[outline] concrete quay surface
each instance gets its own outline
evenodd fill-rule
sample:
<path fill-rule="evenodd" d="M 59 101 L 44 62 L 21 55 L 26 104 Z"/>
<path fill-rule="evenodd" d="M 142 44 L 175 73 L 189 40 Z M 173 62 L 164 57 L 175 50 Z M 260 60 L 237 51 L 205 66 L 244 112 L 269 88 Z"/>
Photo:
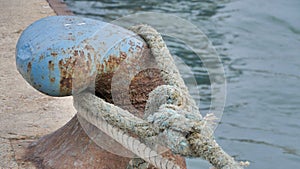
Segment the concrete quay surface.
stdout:
<path fill-rule="evenodd" d="M 23 30 L 33 22 L 41 18 L 55 14 L 49 5 L 45 0 L 2 0 L 0 3 L 1 16 L 0 14 L 0 168 L 6 169 L 25 168 L 35 168 L 32 164 L 22 161 L 21 158 L 24 152 L 24 148 L 29 142 L 54 131 L 62 126 L 73 117 L 76 112 L 72 103 L 72 97 L 56 98 L 44 95 L 32 88 L 21 76 L 18 72 L 15 63 L 15 49 L 17 41 Z"/>

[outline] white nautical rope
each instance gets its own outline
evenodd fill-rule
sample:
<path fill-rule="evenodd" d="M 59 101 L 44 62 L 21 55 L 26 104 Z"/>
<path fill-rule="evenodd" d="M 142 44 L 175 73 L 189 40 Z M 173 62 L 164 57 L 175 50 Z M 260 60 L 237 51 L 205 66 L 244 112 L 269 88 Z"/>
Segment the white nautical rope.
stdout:
<path fill-rule="evenodd" d="M 107 122 L 107 118 L 103 116 L 104 114 L 111 113 L 116 110 L 120 114 L 127 116 L 131 116 L 131 114 L 126 111 L 122 110 L 119 108 L 110 104 L 90 93 L 81 93 L 74 96 L 74 105 L 78 112 L 78 115 L 82 117 L 86 120 L 111 137 L 116 141 L 135 154 L 139 157 L 160 169 L 180 169 L 180 167 L 172 161 L 165 158 L 160 155 L 156 152 L 152 150 L 143 143 L 142 143 L 137 139 L 130 136 L 126 133 L 117 127 L 112 125 Z M 112 117 L 110 122 L 114 124 L 123 122 L 113 121 L 119 118 Z M 102 108 L 98 109 L 100 104 Z"/>
<path fill-rule="evenodd" d="M 145 114 L 145 120 L 136 117 L 125 110 L 106 102 L 102 99 L 90 93 L 81 93 L 74 96 L 74 104 L 78 111 L 79 115 L 114 139 L 126 148 L 156 167 L 162 169 L 179 169 L 179 166 L 172 161 L 164 158 L 155 151 L 148 147 L 138 139 L 129 136 L 126 132 L 130 132 L 135 134 L 147 143 L 149 137 L 156 136 L 161 141 L 158 143 L 171 149 L 173 153 L 193 157 L 200 157 L 209 161 L 212 165 L 218 169 L 242 169 L 242 167 L 219 146 L 213 138 L 211 130 L 209 126 L 214 121 L 213 116 L 209 115 L 202 117 L 195 102 L 189 94 L 183 80 L 180 75 L 168 50 L 162 38 L 157 31 L 149 26 L 140 25 L 130 28 L 135 32 L 145 39 L 150 48 L 153 55 L 158 66 L 161 70 L 162 77 L 166 84 L 158 87 L 151 92 L 146 105 Z"/>
<path fill-rule="evenodd" d="M 210 113 L 202 119 L 195 102 L 189 94 L 183 80 L 167 47 L 160 34 L 153 28 L 147 25 L 139 25 L 129 28 L 142 37 L 148 44 L 155 59 L 157 65 L 161 70 L 162 77 L 169 86 L 158 87 L 149 94 L 149 98 L 147 102 L 145 113 L 148 117 L 148 121 L 164 129 L 162 134 L 169 139 L 162 139 L 162 142 L 174 152 L 182 155 L 196 157 L 201 157 L 209 161 L 214 166 L 219 169 L 241 169 L 242 167 L 217 144 L 213 138 L 210 126 L 214 121 L 214 117 Z M 170 93 L 162 102 L 161 93 Z M 168 103 L 171 97 L 172 103 Z M 181 99 L 182 103 L 178 104 Z M 180 93 L 179 95 L 175 93 Z"/>

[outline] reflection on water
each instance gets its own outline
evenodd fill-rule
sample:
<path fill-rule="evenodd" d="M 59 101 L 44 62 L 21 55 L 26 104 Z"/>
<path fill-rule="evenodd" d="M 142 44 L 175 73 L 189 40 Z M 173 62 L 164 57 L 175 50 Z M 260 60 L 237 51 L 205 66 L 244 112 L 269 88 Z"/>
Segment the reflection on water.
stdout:
<path fill-rule="evenodd" d="M 170 0 L 162 2 L 157 0 L 150 0 L 146 2 L 129 0 L 97 1 L 84 1 L 66 0 L 69 7 L 78 15 L 99 19 L 109 22 L 125 15 L 132 14 L 143 11 L 160 12 L 174 14 L 193 23 L 206 33 L 215 46 L 224 64 L 228 85 L 226 106 L 222 121 L 216 132 L 216 139 L 224 148 L 228 152 L 239 160 L 247 160 L 252 162 L 249 169 L 278 169 L 287 168 L 294 169 L 299 168 L 300 162 L 300 111 L 300 21 L 300 1 L 296 0 L 282 1 L 278 0 L 268 1 L 255 0 L 249 1 L 244 0 L 200 1 L 192 1 Z M 208 111 L 210 102 L 210 82 L 205 68 L 199 60 L 195 61 L 195 54 L 189 50 L 185 45 L 169 37 L 165 37 L 169 48 L 173 55 L 181 57 L 187 65 L 191 67 L 195 74 L 201 99 L 200 108 L 202 112 Z M 207 168 L 208 164 L 200 159 L 192 159 L 188 161 L 188 169 Z"/>

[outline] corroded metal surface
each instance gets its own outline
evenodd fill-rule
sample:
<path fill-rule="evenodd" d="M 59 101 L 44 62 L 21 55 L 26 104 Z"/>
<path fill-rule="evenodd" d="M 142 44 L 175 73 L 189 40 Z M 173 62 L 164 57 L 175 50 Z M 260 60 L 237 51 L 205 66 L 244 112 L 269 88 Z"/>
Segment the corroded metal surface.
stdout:
<path fill-rule="evenodd" d="M 130 160 L 130 158 L 122 157 L 111 153 L 103 149 L 90 140 L 86 133 L 81 126 L 78 120 L 76 115 L 65 125 L 61 128 L 50 134 L 43 137 L 29 146 L 25 157 L 26 161 L 30 161 L 34 163 L 37 169 L 47 169 L 51 168 L 56 169 L 75 169 L 73 168 L 82 169 L 96 168 L 99 169 L 121 169 L 125 168 Z M 91 125 L 91 130 L 95 132 L 100 130 Z"/>
<path fill-rule="evenodd" d="M 153 28 L 146 26 L 133 27 L 133 30 L 140 34 L 147 42 L 151 49 L 151 53 L 142 39 L 135 37 L 134 33 L 119 27 L 102 22 L 75 17 L 50 17 L 38 21 L 25 30 L 18 43 L 17 50 L 17 61 L 18 69 L 26 80 L 39 91 L 54 96 L 62 96 L 80 93 L 74 96 L 74 101 L 80 117 L 92 124 L 139 157 L 159 168 L 171 169 L 180 168 L 175 161 L 159 155 L 160 151 L 151 143 L 156 143 L 171 150 L 173 153 L 185 156 L 201 157 L 207 160 L 217 168 L 223 169 L 228 168 L 243 168 L 215 142 L 209 124 L 214 121 L 208 116 L 202 118 L 194 101 L 189 94 L 169 52 L 160 35 Z M 93 81 L 96 86 L 96 91 L 102 99 L 97 98 L 93 93 L 85 94 L 80 92 L 93 85 Z M 144 120 L 133 115 L 140 116 L 145 112 Z M 117 76 L 117 83 L 113 80 Z M 115 94 L 113 88 L 118 90 Z M 56 32 L 55 36 L 50 31 Z M 151 84 L 153 77 L 155 80 Z"/>
<path fill-rule="evenodd" d="M 16 57 L 17 67 L 19 71 L 28 82 L 36 89 L 46 94 L 54 96 L 63 96 L 70 95 L 75 91 L 79 92 L 87 88 L 97 75 L 97 72 L 109 73 L 114 71 L 122 60 L 133 55 L 138 55 L 145 44 L 140 38 L 136 37 L 134 33 L 120 27 L 103 22 L 90 19 L 71 16 L 52 16 L 37 21 L 28 27 L 22 34 L 17 45 Z"/>
<path fill-rule="evenodd" d="M 160 70 L 155 68 L 155 66 L 150 66 L 156 64 L 151 53 L 145 45 L 141 51 L 141 55 L 133 55 L 122 62 L 119 67 L 117 71 L 109 73 L 101 73 L 97 75 L 96 84 L 95 86 L 96 90 L 96 95 L 102 98 L 106 101 L 122 108 L 139 117 L 143 117 L 143 113 L 145 109 L 146 102 L 148 99 L 148 94 L 154 89 L 158 86 L 165 84 L 161 77 Z"/>
<path fill-rule="evenodd" d="M 94 81 L 96 88 L 96 93 L 107 101 L 113 103 L 110 85 L 114 74 L 124 60 L 128 63 L 119 70 L 125 76 L 131 71 L 140 72 L 133 77 L 129 85 L 130 97 L 129 102 L 121 103 L 121 107 L 142 118 L 148 95 L 151 91 L 158 86 L 164 84 L 160 76 L 160 70 L 154 68 L 143 70 L 139 65 L 153 61 L 150 51 L 144 41 L 131 32 L 122 28 L 102 22 L 74 17 L 50 17 L 38 21 L 25 30 L 18 42 L 17 49 L 17 63 L 18 69 L 26 80 L 34 87 L 43 93 L 54 96 L 62 96 L 74 94 L 74 92 L 79 92 L 93 85 Z M 138 123 L 132 134 L 138 131 L 139 135 L 154 135 L 149 132 L 142 132 L 143 124 Z M 119 100 L 123 100 L 122 93 L 126 92 L 128 86 L 121 86 L 119 94 L 114 96 Z M 154 163 L 158 166 L 158 162 L 163 158 L 159 155 L 156 157 L 151 157 L 149 162 Z M 179 156 L 175 158 L 181 159 L 181 166 L 185 166 L 184 160 Z M 112 130 L 119 131 L 118 127 L 112 125 Z M 128 130 L 128 126 L 121 126 L 121 129 Z M 130 118 L 130 124 L 132 124 L 134 118 Z M 124 119 L 120 118 L 120 126 L 121 125 Z M 109 113 L 106 118 L 110 119 Z M 169 163 L 173 169 L 172 162 Z M 123 80 L 119 82 L 123 85 Z M 127 138 L 131 138 L 130 134 Z M 170 158 L 170 155 L 165 156 Z"/>

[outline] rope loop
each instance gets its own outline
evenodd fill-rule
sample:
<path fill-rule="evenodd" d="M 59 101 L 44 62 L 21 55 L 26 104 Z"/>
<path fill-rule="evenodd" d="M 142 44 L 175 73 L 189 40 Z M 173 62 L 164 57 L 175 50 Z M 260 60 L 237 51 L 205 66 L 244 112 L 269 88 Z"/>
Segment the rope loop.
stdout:
<path fill-rule="evenodd" d="M 141 36 L 149 46 L 154 57 L 157 65 L 162 70 L 161 75 L 166 85 L 159 86 L 150 92 L 149 97 L 147 101 L 143 119 L 136 117 L 129 112 L 120 108 L 101 99 L 90 93 L 80 93 L 74 96 L 74 104 L 77 109 L 80 116 L 110 136 L 129 150 L 137 155 L 138 157 L 160 169 L 179 169 L 180 167 L 173 161 L 163 157 L 152 147 L 147 146 L 147 142 L 154 142 L 170 149 L 173 153 L 188 157 L 200 157 L 210 162 L 216 169 L 242 169 L 243 167 L 224 151 L 216 142 L 213 137 L 213 132 L 210 126 L 214 121 L 214 116 L 211 114 L 202 117 L 196 104 L 192 97 L 191 97 L 185 84 L 166 45 L 161 36 L 156 30 L 147 25 L 137 25 L 129 29 Z M 138 136 L 139 138 L 132 137 L 127 133 L 132 133 Z M 249 163 L 243 162 L 242 164 Z"/>

